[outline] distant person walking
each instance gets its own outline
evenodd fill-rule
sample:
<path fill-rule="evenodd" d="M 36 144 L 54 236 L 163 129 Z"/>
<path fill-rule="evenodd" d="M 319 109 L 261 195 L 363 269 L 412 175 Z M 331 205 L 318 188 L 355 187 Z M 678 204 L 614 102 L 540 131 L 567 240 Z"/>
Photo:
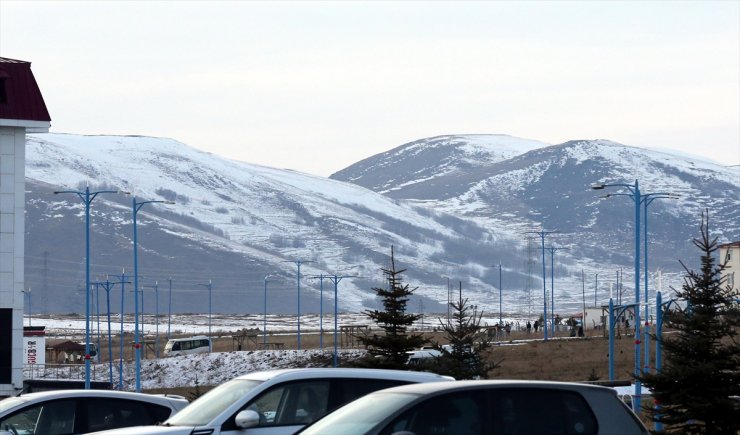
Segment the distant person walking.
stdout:
<path fill-rule="evenodd" d="M 535 333 L 537 333 L 540 325 L 538 320 L 537 319 L 534 323 L 534 329 Z"/>
<path fill-rule="evenodd" d="M 529 320 L 528 320 L 526 324 L 526 330 L 527 334 L 530 334 L 531 332 L 532 326 Z"/>

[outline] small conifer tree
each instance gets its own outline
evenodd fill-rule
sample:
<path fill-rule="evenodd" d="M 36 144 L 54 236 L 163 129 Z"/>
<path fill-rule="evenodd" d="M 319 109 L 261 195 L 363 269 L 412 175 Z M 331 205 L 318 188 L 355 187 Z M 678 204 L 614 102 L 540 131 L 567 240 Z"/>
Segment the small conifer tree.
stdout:
<path fill-rule="evenodd" d="M 718 247 L 716 238 L 710 239 L 708 214 L 702 213 L 701 237 L 694 240 L 694 245 L 702 252 L 700 271 L 691 270 L 681 262 L 686 272 L 682 290 L 677 292 L 678 301 L 685 303 L 685 308 L 671 312 L 664 321 L 675 333 L 663 335 L 662 342 L 666 362 L 659 373 L 646 374 L 638 378 L 651 390 L 659 408 L 647 410 L 654 420 L 659 419 L 665 426 L 666 433 L 697 434 L 740 434 L 740 345 L 737 339 L 740 326 L 738 306 L 733 302 L 730 286 L 720 277 L 725 264 L 715 264 L 714 254 Z"/>
<path fill-rule="evenodd" d="M 404 368 L 407 360 L 407 352 L 422 346 L 427 342 L 423 335 L 409 332 L 408 328 L 422 316 L 418 314 L 410 314 L 405 311 L 409 298 L 417 288 L 411 289 L 409 285 L 403 283 L 402 275 L 406 269 L 396 270 L 393 247 L 391 247 L 390 267 L 382 270 L 388 288 L 376 288 L 372 289 L 382 300 L 384 310 L 365 310 L 364 313 L 373 320 L 384 333 L 359 338 L 360 342 L 368 348 L 369 358 L 366 358 L 358 365 L 399 369 Z"/>
<path fill-rule="evenodd" d="M 489 347 L 485 332 L 480 327 L 483 312 L 478 312 L 468 304 L 468 299 L 462 297 L 462 287 L 460 282 L 459 299 L 455 302 L 451 302 L 452 312 L 452 319 L 446 322 L 440 321 L 446 339 L 450 345 L 449 349 L 438 345 L 434 346 L 440 351 L 441 355 L 422 364 L 422 368 L 441 374 L 451 376 L 458 380 L 487 378 L 488 371 L 498 367 L 498 363 L 488 363 L 483 355 Z"/>

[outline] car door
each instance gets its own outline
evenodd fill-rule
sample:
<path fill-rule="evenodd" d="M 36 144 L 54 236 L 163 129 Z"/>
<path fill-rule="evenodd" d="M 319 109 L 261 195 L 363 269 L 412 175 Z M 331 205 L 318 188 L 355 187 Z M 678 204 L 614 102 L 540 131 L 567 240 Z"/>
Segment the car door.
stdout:
<path fill-rule="evenodd" d="M 30 405 L 0 420 L 0 430 L 7 430 L 14 433 L 33 435 L 69 435 L 77 433 L 75 426 L 78 422 L 77 415 L 77 407 L 78 401 L 75 399 L 62 399 L 58 400 L 51 400 Z"/>
<path fill-rule="evenodd" d="M 261 417 L 258 426 L 247 429 L 237 429 L 235 422 L 236 414 L 232 415 L 221 427 L 221 434 L 260 435 L 293 434 L 306 425 L 316 420 L 328 412 L 331 383 L 331 379 L 312 379 L 280 384 L 266 390 L 245 405 L 241 410 L 247 409 L 256 411 Z"/>
<path fill-rule="evenodd" d="M 157 404 L 142 401 L 113 398 L 86 399 L 83 416 L 87 426 L 84 432 L 92 432 L 125 427 L 151 425 L 159 423 L 167 419 L 172 412 L 169 407 Z"/>
<path fill-rule="evenodd" d="M 433 396 L 416 403 L 397 417 L 380 432 L 383 435 L 388 435 L 399 433 L 454 435 L 489 435 L 487 418 L 488 414 L 487 405 L 487 399 L 483 391 L 458 391 Z"/>

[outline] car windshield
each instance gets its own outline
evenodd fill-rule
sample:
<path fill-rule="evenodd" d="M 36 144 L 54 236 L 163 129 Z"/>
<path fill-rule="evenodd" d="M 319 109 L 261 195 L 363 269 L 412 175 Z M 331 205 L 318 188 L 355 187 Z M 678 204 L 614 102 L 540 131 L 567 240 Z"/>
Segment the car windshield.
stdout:
<path fill-rule="evenodd" d="M 304 430 L 300 435 L 348 435 L 363 434 L 383 420 L 419 396 L 414 394 L 378 392 L 365 396 L 350 403 L 329 414 Z"/>
<path fill-rule="evenodd" d="M 199 426 L 206 425 L 236 402 L 241 400 L 246 397 L 249 392 L 262 383 L 262 381 L 255 380 L 235 379 L 225 383 L 203 395 L 174 416 L 163 423 L 164 425 L 173 426 Z"/>
<path fill-rule="evenodd" d="M 12 397 L 0 400 L 0 414 L 14 407 L 27 401 L 28 400 L 20 397 Z"/>

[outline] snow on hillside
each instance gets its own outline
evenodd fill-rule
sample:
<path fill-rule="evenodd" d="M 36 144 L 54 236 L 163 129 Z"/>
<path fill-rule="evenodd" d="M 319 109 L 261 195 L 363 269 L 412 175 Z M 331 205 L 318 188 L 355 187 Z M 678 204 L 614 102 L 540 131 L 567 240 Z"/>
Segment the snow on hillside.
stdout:
<path fill-rule="evenodd" d="M 319 251 L 323 260 L 340 272 L 352 267 L 345 258 L 348 241 L 367 251 L 387 255 L 391 244 L 402 245 L 414 256 L 397 255 L 407 264 L 422 268 L 430 264 L 429 257 L 443 251 L 435 239 L 409 239 L 387 230 L 388 221 L 399 223 L 436 236 L 436 240 L 461 237 L 453 230 L 408 205 L 356 185 L 305 174 L 234 161 L 194 149 L 173 139 L 132 136 L 86 136 L 63 134 L 36 134 L 28 136 L 26 178 L 70 189 L 84 189 L 85 185 L 105 185 L 128 191 L 140 200 L 174 199 L 175 205 L 155 204 L 156 208 L 190 216 L 223 232 L 226 236 L 218 237 L 159 221 L 173 234 L 228 251 L 239 252 L 274 264 L 273 270 L 282 270 L 287 276 L 296 267 L 285 260 L 293 258 L 313 258 Z M 342 284 L 342 309 L 362 310 L 367 289 L 356 286 L 351 279 Z M 283 250 L 289 257 L 285 258 L 274 245 L 274 241 L 285 237 L 305 243 Z M 385 265 L 361 259 L 360 263 L 374 274 Z M 305 274 L 327 273 L 315 264 L 306 263 Z M 73 207 L 81 212 L 83 206 L 73 197 L 59 198 Z M 437 300 L 444 300 L 446 292 L 441 283 L 436 291 L 442 294 Z M 149 207 L 143 212 L 156 220 Z"/>

